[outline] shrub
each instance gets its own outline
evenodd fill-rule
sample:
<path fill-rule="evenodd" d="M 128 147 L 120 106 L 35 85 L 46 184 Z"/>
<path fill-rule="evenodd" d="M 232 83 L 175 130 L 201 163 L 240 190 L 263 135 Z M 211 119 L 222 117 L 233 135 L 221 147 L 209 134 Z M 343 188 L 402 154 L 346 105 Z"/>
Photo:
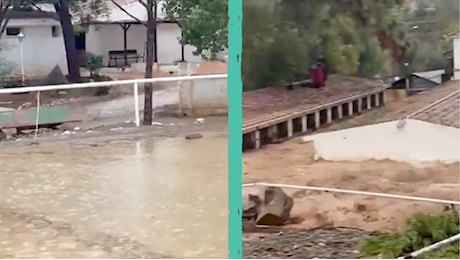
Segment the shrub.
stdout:
<path fill-rule="evenodd" d="M 86 56 L 86 67 L 90 72 L 90 76 L 99 76 L 100 69 L 103 67 L 103 56 L 101 55 L 96 55 L 91 53 L 87 53 Z"/>
<path fill-rule="evenodd" d="M 403 231 L 389 234 L 380 234 L 369 239 L 364 242 L 361 247 L 361 252 L 363 257 L 375 256 L 379 255 L 383 258 L 396 258 L 403 255 L 408 254 L 430 245 L 446 239 L 459 233 L 459 216 L 458 212 L 447 211 L 438 215 L 425 215 L 417 214 L 407 221 L 406 227 Z M 459 243 L 455 242 L 449 245 L 446 245 L 438 249 L 425 254 L 420 257 L 424 258 L 458 258 L 459 254 Z"/>

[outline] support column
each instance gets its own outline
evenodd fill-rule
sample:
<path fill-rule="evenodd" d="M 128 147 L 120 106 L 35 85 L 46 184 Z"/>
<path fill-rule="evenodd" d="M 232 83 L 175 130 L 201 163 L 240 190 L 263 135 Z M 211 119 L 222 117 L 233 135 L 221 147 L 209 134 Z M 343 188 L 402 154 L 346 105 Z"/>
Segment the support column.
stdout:
<path fill-rule="evenodd" d="M 371 101 L 372 95 L 370 96 L 368 96 L 366 100 L 367 100 L 367 108 L 369 111 L 372 107 L 371 106 Z"/>
<path fill-rule="evenodd" d="M 320 126 L 320 111 L 316 111 L 314 115 L 315 115 L 315 127 L 317 130 Z"/>
<path fill-rule="evenodd" d="M 343 109 L 342 104 L 341 104 L 337 106 L 338 112 L 338 119 L 342 119 L 343 117 Z"/>
<path fill-rule="evenodd" d="M 374 96 L 376 107 L 379 107 L 380 105 L 380 101 L 379 94 L 375 94 Z"/>
<path fill-rule="evenodd" d="M 302 119 L 302 132 L 307 132 L 307 115 L 303 115 L 301 121 Z"/>
<path fill-rule="evenodd" d="M 349 116 L 353 115 L 353 101 L 350 101 L 348 104 L 349 113 L 348 114 Z"/>
<path fill-rule="evenodd" d="M 293 119 L 289 119 L 287 122 L 287 133 L 288 137 L 292 137 L 293 135 Z"/>
<path fill-rule="evenodd" d="M 328 108 L 327 109 L 327 122 L 328 124 L 332 122 L 332 108 L 330 107 Z"/>
<path fill-rule="evenodd" d="M 261 147 L 260 132 L 260 130 L 258 130 L 254 132 L 254 139 L 255 145 L 255 149 L 260 149 Z"/>
<path fill-rule="evenodd" d="M 363 104 L 362 99 L 363 98 L 359 98 L 358 101 L 358 112 L 361 112 L 362 110 L 362 102 Z"/>
<path fill-rule="evenodd" d="M 126 52 L 128 47 L 127 44 L 127 32 L 131 26 L 131 24 L 120 24 L 121 27 L 123 31 L 123 39 L 124 57 L 124 65 L 127 66 L 128 66 L 127 52 L 126 54 Z M 117 68 L 118 65 L 119 64 L 115 64 Z M 116 60 L 115 62 L 117 62 Z"/>
<path fill-rule="evenodd" d="M 272 142 L 277 140 L 278 138 L 278 133 L 277 129 L 278 130 L 276 125 L 272 126 L 271 125 L 268 129 L 268 133 L 270 138 L 270 142 L 271 140 Z"/>

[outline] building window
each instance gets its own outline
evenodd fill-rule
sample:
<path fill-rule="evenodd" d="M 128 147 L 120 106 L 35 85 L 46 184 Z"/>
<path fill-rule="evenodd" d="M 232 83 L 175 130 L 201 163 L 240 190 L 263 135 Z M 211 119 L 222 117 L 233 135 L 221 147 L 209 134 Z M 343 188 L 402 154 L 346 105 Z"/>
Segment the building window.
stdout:
<path fill-rule="evenodd" d="M 58 26 L 53 26 L 51 27 L 52 37 L 59 37 L 60 35 L 60 31 Z"/>
<path fill-rule="evenodd" d="M 19 27 L 7 27 L 6 30 L 6 35 L 9 36 L 16 36 L 20 34 L 21 30 L 21 28 Z"/>

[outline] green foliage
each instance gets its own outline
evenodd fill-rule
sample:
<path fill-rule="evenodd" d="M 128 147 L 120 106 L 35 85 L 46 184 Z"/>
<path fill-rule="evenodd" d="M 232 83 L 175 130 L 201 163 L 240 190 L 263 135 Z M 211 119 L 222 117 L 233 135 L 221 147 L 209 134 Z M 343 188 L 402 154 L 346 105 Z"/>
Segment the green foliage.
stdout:
<path fill-rule="evenodd" d="M 101 55 L 97 55 L 90 53 L 86 53 L 86 68 L 90 71 L 90 75 L 93 76 L 98 76 L 101 68 L 103 67 L 103 56 Z"/>
<path fill-rule="evenodd" d="M 459 29 L 458 0 L 414 0 L 419 4 L 414 11 L 407 0 L 381 0 L 377 1 L 359 0 L 244 0 L 243 5 L 243 86 L 245 90 L 277 85 L 281 82 L 289 81 L 300 69 L 305 75 L 318 57 L 325 57 L 330 72 L 344 75 L 364 77 L 387 76 L 402 73 L 402 63 L 409 63 L 408 71 L 421 71 L 445 68 L 446 64 L 444 53 L 452 49 L 451 39 L 445 36 Z M 286 59 L 294 62 L 297 66 L 285 66 L 268 64 L 264 55 L 270 56 L 285 55 L 281 60 Z M 279 37 L 280 28 L 291 30 L 288 36 Z M 291 47 L 284 53 L 281 49 L 285 44 L 277 41 L 285 41 Z M 299 56 L 292 61 L 291 56 Z M 297 54 L 288 53 L 295 50 Z"/>
<path fill-rule="evenodd" d="M 345 75 L 371 77 L 388 73 L 391 69 L 389 53 L 383 50 L 376 36 L 377 30 L 390 31 L 389 24 L 399 23 L 397 19 L 390 20 L 381 12 L 388 12 L 397 6 L 399 1 L 366 1 L 346 0 L 338 1 L 326 0 L 322 1 L 284 0 L 245 0 L 243 4 L 243 85 L 245 90 L 277 85 L 300 77 L 304 79 L 308 77 L 310 66 L 319 58 L 325 58 L 330 72 Z"/>
<path fill-rule="evenodd" d="M 363 257 L 368 257 L 380 255 L 384 258 L 396 258 L 402 255 L 411 253 L 422 248 L 443 240 L 455 235 L 459 233 L 459 213 L 451 211 L 447 211 L 439 215 L 423 215 L 419 214 L 408 220 L 406 227 L 402 232 L 387 234 L 381 234 L 367 240 L 362 244 L 361 250 Z M 458 258 L 460 252 L 458 243 L 453 243 L 424 255 L 423 258 Z"/>
<path fill-rule="evenodd" d="M 409 65 L 409 71 L 422 71 L 438 69 L 444 69 L 447 65 L 443 54 L 448 51 L 452 51 L 452 41 L 448 35 L 459 30 L 459 0 L 418 0 L 419 5 L 418 8 L 411 12 L 408 12 L 405 18 L 409 26 L 406 35 L 406 39 L 409 44 L 405 54 L 405 60 Z"/>
<path fill-rule="evenodd" d="M 228 12 L 228 4 L 227 0 L 164 0 L 164 7 L 169 19 L 177 22 L 181 27 L 183 35 L 180 41 L 183 44 L 187 44 L 195 47 L 197 49 L 194 52 L 195 55 L 200 55 L 204 58 L 210 59 L 214 59 L 218 53 L 226 49 L 228 45 L 228 32 L 227 28 Z"/>

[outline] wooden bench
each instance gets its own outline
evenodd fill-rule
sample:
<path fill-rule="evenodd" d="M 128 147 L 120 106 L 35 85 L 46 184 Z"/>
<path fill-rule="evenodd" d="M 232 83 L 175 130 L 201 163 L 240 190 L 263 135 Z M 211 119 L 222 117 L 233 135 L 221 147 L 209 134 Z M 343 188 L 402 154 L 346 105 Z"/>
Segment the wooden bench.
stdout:
<path fill-rule="evenodd" d="M 136 62 L 136 63 L 144 59 L 142 55 L 139 55 L 135 49 L 131 49 L 129 50 L 110 50 L 109 53 L 109 58 L 108 67 L 120 67 L 125 65 L 129 65 L 132 63 Z M 126 62 L 125 64 L 125 60 L 126 58 Z"/>

